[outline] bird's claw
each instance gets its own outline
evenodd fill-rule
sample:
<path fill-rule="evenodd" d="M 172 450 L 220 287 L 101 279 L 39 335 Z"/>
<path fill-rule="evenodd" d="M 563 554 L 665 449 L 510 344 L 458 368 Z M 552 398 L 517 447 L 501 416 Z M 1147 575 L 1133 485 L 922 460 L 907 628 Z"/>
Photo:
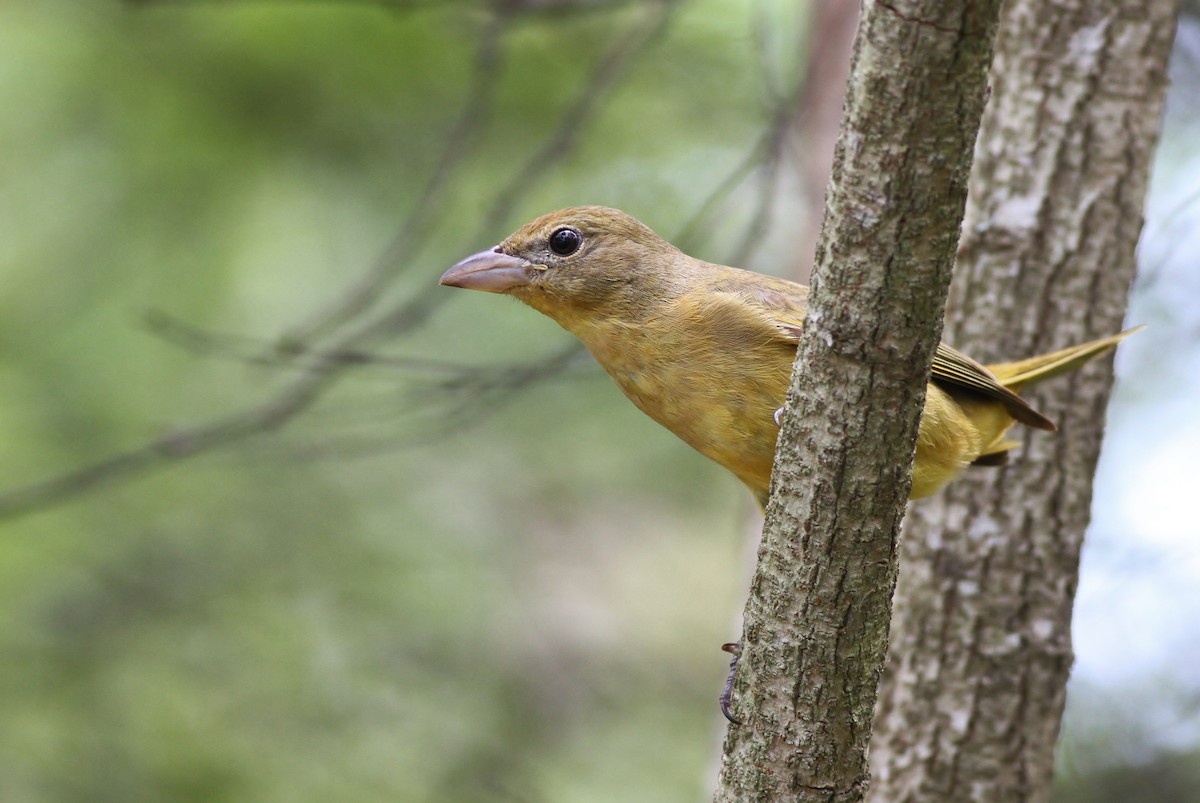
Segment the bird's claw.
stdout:
<path fill-rule="evenodd" d="M 773 417 L 774 421 L 778 427 L 782 427 L 782 415 L 784 411 L 784 407 L 780 407 L 774 412 Z"/>
<path fill-rule="evenodd" d="M 727 720 L 734 725 L 742 725 L 742 721 L 733 716 L 730 709 L 734 678 L 741 651 L 741 641 L 726 643 L 721 646 L 722 650 L 729 653 L 733 656 L 730 663 L 729 670 L 722 692 L 719 698 L 720 710 Z"/>

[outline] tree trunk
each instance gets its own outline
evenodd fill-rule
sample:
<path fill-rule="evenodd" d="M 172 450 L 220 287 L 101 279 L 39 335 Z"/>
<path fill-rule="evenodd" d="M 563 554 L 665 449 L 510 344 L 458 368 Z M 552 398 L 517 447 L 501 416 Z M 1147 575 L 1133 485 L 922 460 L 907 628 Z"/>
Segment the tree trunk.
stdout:
<path fill-rule="evenodd" d="M 972 470 L 939 497 L 914 504 L 905 532 L 889 659 L 876 712 L 871 800 L 892 802 L 937 800 L 1034 801 L 1047 800 L 1071 657 L 1070 616 L 1111 378 L 1110 361 L 1099 361 L 1026 394 L 1061 428 L 1057 435 L 1023 430 L 1024 443 L 1008 468 Z M 947 340 L 985 362 L 1021 357 L 1118 331 L 1131 281 L 1150 162 L 1158 133 L 1176 6 L 1162 0 L 1010 0 L 1005 9 L 992 75 L 993 93 L 980 131 L 964 234 L 946 325 Z"/>
<path fill-rule="evenodd" d="M 856 41 L 841 135 L 838 139 L 807 317 L 803 328 L 776 457 L 772 496 L 745 618 L 745 642 L 737 692 L 743 726 L 729 729 L 716 800 L 861 801 L 867 781 L 866 747 L 886 643 L 897 560 L 896 538 L 908 491 L 917 426 L 958 239 L 973 146 L 982 111 L 1000 0 L 865 3 Z"/>

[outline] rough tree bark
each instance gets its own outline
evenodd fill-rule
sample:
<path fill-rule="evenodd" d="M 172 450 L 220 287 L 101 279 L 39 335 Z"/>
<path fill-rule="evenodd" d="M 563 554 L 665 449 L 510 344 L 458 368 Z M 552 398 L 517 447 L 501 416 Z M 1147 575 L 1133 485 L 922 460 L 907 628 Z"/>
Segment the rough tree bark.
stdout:
<path fill-rule="evenodd" d="M 1010 468 L 972 471 L 937 498 L 915 503 L 906 526 L 889 661 L 880 693 L 871 758 L 874 777 L 870 799 L 890 803 L 933 800 L 1036 801 L 1048 799 L 1057 733 L 1071 661 L 1070 616 L 1111 374 L 1109 361 L 1098 361 L 1081 372 L 1029 391 L 1036 407 L 1061 426 L 1057 435 L 1027 432 Z M 980 131 L 962 247 L 947 316 L 947 340 L 985 362 L 1046 351 L 1119 330 L 1132 275 L 1149 167 L 1159 125 L 1177 4 L 1160 0 L 1010 0 L 1005 9 L 992 75 L 993 93 Z"/>
<path fill-rule="evenodd" d="M 856 41 L 842 129 L 836 150 L 809 309 L 799 348 L 776 460 L 772 497 L 745 616 L 745 638 L 736 709 L 747 722 L 727 735 L 716 800 L 850 801 L 863 798 L 867 777 L 866 751 L 877 684 L 884 657 L 897 560 L 896 537 L 908 490 L 919 412 L 944 305 L 960 226 L 973 147 L 982 111 L 1000 0 L 912 0 L 889 3 L 865 2 Z"/>

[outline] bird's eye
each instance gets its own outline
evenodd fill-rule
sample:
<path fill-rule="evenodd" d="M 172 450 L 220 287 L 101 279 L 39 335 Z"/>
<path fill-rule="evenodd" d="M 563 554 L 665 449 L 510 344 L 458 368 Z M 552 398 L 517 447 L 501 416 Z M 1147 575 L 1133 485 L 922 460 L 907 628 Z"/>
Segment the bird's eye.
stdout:
<path fill-rule="evenodd" d="M 549 246 L 554 253 L 563 256 L 568 256 L 576 252 L 582 244 L 583 239 L 581 234 L 578 230 L 568 227 L 563 227 L 554 231 L 549 238 Z"/>

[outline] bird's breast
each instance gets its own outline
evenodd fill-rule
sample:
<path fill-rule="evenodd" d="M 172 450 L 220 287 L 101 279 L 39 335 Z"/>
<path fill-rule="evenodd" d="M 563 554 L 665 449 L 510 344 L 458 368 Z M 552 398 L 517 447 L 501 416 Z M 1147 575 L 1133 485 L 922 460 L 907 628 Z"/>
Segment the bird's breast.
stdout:
<path fill-rule="evenodd" d="M 773 414 L 783 403 L 794 351 L 773 342 L 727 342 L 694 327 L 689 331 L 670 325 L 609 324 L 575 332 L 620 388 L 638 408 L 706 456 L 724 466 L 753 488 L 765 488 L 769 481 L 778 429 Z"/>

